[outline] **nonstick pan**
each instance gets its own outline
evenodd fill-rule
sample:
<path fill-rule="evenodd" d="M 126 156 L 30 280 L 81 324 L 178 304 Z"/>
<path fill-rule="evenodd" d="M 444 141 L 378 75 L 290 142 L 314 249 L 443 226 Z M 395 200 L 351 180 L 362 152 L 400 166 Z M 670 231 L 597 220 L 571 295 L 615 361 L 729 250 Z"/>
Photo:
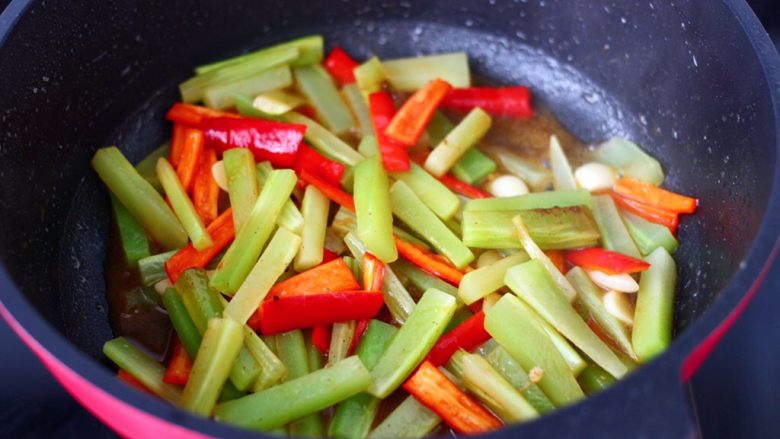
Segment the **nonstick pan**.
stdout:
<path fill-rule="evenodd" d="M 759 23 L 742 0 L 610 2 L 593 0 L 310 1 L 44 1 L 14 0 L 0 19 L 0 313 L 80 402 L 122 435 L 179 437 L 251 435 L 192 415 L 136 392 L 118 381 L 99 349 L 111 337 L 103 272 L 109 229 L 108 196 L 88 164 L 96 148 L 117 143 L 131 160 L 139 160 L 171 134 L 163 113 L 177 97 L 176 84 L 188 76 L 193 66 L 292 37 L 318 32 L 360 58 L 373 54 L 384 57 L 466 50 L 474 71 L 488 82 L 531 85 L 537 102 L 549 106 L 569 129 L 589 143 L 615 136 L 629 137 L 659 158 L 668 174 L 668 187 L 700 197 L 701 207 L 680 228 L 679 289 L 675 312 L 675 340 L 669 350 L 609 390 L 531 423 L 496 432 L 493 436 L 556 437 L 689 437 L 698 433 L 683 385 L 751 298 L 776 250 L 780 221 L 780 170 L 778 144 L 780 129 L 778 56 Z"/>

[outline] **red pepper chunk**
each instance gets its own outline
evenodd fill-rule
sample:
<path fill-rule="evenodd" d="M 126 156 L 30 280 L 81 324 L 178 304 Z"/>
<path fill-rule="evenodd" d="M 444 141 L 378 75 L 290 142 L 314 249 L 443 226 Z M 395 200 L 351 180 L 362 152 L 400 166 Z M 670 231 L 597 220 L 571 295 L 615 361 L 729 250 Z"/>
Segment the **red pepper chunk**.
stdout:
<path fill-rule="evenodd" d="M 389 137 L 408 147 L 416 145 L 430 121 L 439 105 L 452 88 L 450 84 L 440 79 L 433 79 L 411 96 L 394 116 L 384 133 Z"/>
<path fill-rule="evenodd" d="M 382 293 L 362 291 L 346 291 L 279 297 L 275 295 L 273 299 L 264 301 L 259 308 L 260 315 L 259 326 L 253 326 L 251 318 L 249 324 L 255 330 L 259 329 L 263 335 L 272 335 L 297 329 L 309 328 L 317 326 L 352 320 L 371 319 L 378 313 L 384 302 Z"/>
<path fill-rule="evenodd" d="M 323 251 L 323 258 L 322 262 L 325 263 L 330 262 L 336 259 L 339 259 L 339 255 L 337 253 L 327 249 L 328 248 L 324 248 Z"/>
<path fill-rule="evenodd" d="M 323 62 L 324 67 L 337 82 L 342 85 L 356 82 L 355 81 L 354 70 L 359 64 L 351 58 L 345 51 L 338 47 L 334 48 Z"/>
<path fill-rule="evenodd" d="M 377 143 L 384 167 L 387 171 L 394 172 L 407 172 L 410 168 L 410 163 L 409 156 L 404 146 L 384 134 L 385 131 L 396 114 L 396 109 L 391 95 L 386 92 L 377 92 L 369 95 L 369 108 L 377 137 Z"/>
<path fill-rule="evenodd" d="M 192 268 L 203 268 L 218 254 L 229 244 L 233 241 L 235 234 L 232 213 L 232 209 L 228 209 L 207 226 L 207 231 L 212 239 L 213 245 L 201 251 L 196 250 L 191 243 L 186 246 L 173 255 L 164 265 L 169 278 L 174 284 L 185 270 Z"/>
<path fill-rule="evenodd" d="M 363 319 L 358 321 L 357 321 L 354 335 L 349 348 L 347 355 L 352 355 L 357 348 L 361 339 L 367 328 L 370 323 L 371 319 Z"/>
<path fill-rule="evenodd" d="M 164 376 L 163 380 L 165 383 L 183 386 L 187 384 L 193 364 L 193 363 L 186 351 L 184 349 L 178 337 L 177 336 L 174 340 L 172 355 Z"/>
<path fill-rule="evenodd" d="M 530 118 L 534 115 L 531 103 L 531 92 L 527 87 L 521 86 L 500 88 L 476 87 L 451 90 L 441 103 L 441 107 L 466 113 L 477 106 L 492 115 L 520 118 Z"/>
<path fill-rule="evenodd" d="M 608 274 L 628 274 L 640 272 L 648 269 L 651 265 L 646 262 L 617 252 L 611 251 L 601 248 L 587 248 L 583 249 L 567 251 L 565 257 L 568 262 L 574 265 L 579 266 L 587 270 L 596 270 L 604 272 Z"/>
<path fill-rule="evenodd" d="M 404 383 L 403 388 L 416 398 L 419 402 L 437 414 L 448 425 L 459 434 L 476 434 L 483 433 L 498 429 L 504 426 L 502 422 L 463 392 L 429 361 L 424 361 L 416 372 Z"/>
<path fill-rule="evenodd" d="M 323 156 L 305 144 L 301 144 L 293 167 L 296 172 L 300 175 L 304 169 L 320 177 L 329 183 L 338 186 L 340 185 L 345 169 L 344 165 L 338 162 L 329 159 Z"/>
<path fill-rule="evenodd" d="M 492 198 L 491 194 L 468 184 L 448 174 L 447 174 L 439 178 L 440 181 L 452 191 L 469 198 L 475 199 Z"/>
<path fill-rule="evenodd" d="M 204 133 L 206 145 L 220 152 L 233 148 L 247 148 L 251 151 L 257 161 L 269 161 L 274 167 L 287 168 L 292 168 L 295 163 L 306 129 L 305 125 L 285 123 L 253 118 L 228 118 L 222 117 L 204 119 L 201 124 Z"/>
<path fill-rule="evenodd" d="M 459 349 L 470 351 L 478 347 L 489 340 L 491 337 L 484 328 L 485 313 L 480 311 L 440 338 L 428 355 L 426 359 L 435 366 L 440 366 L 446 364 L 454 353 Z"/>
<path fill-rule="evenodd" d="M 329 351 L 329 347 L 331 339 L 332 331 L 332 325 L 318 325 L 313 328 L 312 333 L 312 343 L 323 355 L 327 355 Z M 259 325 L 259 321 L 257 324 Z"/>

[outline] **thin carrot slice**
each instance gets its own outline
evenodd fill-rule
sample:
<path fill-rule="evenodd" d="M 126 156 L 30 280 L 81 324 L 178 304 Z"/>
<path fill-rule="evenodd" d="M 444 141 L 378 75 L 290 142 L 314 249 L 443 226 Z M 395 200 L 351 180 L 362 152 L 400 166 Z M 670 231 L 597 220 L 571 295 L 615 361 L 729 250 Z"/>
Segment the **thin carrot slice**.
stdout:
<path fill-rule="evenodd" d="M 204 224 L 210 224 L 218 216 L 218 201 L 220 189 L 212 175 L 212 168 L 217 160 L 217 155 L 215 150 L 207 147 L 202 155 L 200 162 L 193 181 L 192 192 L 192 200 L 196 211 L 202 220 Z"/>
<path fill-rule="evenodd" d="M 326 197 L 349 210 L 353 212 L 355 211 L 354 202 L 354 198 L 349 194 L 345 192 L 340 188 L 333 185 L 311 172 L 303 168 L 300 172 L 299 177 L 307 183 L 313 185 L 323 193 Z"/>
<path fill-rule="evenodd" d="M 228 209 L 213 221 L 206 229 L 212 239 L 213 245 L 201 251 L 196 250 L 191 243 L 186 246 L 173 255 L 165 264 L 166 271 L 170 280 L 175 283 L 183 272 L 191 268 L 203 268 L 219 253 L 229 244 L 233 241 L 235 233 L 233 225 L 232 209 Z"/>
<path fill-rule="evenodd" d="M 410 97 L 395 115 L 385 131 L 386 135 L 406 146 L 413 146 L 417 144 L 439 105 L 452 88 L 450 84 L 440 79 L 434 79 L 429 82 Z"/>
<path fill-rule="evenodd" d="M 193 363 L 186 351 L 184 349 L 178 337 L 175 337 L 174 341 L 171 359 L 166 370 L 163 380 L 165 383 L 184 386 L 187 382 L 189 378 Z"/>
<path fill-rule="evenodd" d="M 421 403 L 437 414 L 448 425 L 459 434 L 480 434 L 501 428 L 504 424 L 488 411 L 474 401 L 453 383 L 429 361 L 424 361 L 412 377 L 404 383 L 403 388 L 411 394 Z"/>
<path fill-rule="evenodd" d="M 614 191 L 624 197 L 661 209 L 679 213 L 694 213 L 698 204 L 698 199 L 678 194 L 655 186 L 647 183 L 626 177 L 621 177 L 615 184 L 613 188 Z"/>
<path fill-rule="evenodd" d="M 458 287 L 464 273 L 453 267 L 441 261 L 432 254 L 421 248 L 411 243 L 404 241 L 396 236 L 394 237 L 398 253 L 403 257 L 425 271 L 446 281 Z"/>
<path fill-rule="evenodd" d="M 173 127 L 169 157 L 170 164 L 176 169 L 179 165 L 180 159 L 185 147 L 187 126 L 177 123 Z"/>
<path fill-rule="evenodd" d="M 617 205 L 629 212 L 637 215 L 647 220 L 667 227 L 672 233 L 676 233 L 677 228 L 679 224 L 679 216 L 677 213 L 661 209 L 623 196 L 615 192 L 611 192 L 610 194 Z"/>
<path fill-rule="evenodd" d="M 185 140 L 184 147 L 181 153 L 179 163 L 177 169 L 177 174 L 182 185 L 186 192 L 190 192 L 194 176 L 204 149 L 204 137 L 203 132 L 197 129 L 187 128 L 185 131 Z"/>

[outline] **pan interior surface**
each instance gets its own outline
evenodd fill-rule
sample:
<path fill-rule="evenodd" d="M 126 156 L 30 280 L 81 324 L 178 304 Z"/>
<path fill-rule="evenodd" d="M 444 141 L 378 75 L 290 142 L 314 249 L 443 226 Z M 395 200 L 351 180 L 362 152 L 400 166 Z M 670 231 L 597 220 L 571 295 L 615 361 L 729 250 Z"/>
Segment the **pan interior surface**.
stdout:
<path fill-rule="evenodd" d="M 301 35 L 322 32 L 330 48 L 338 44 L 360 60 L 372 54 L 387 58 L 456 51 L 468 51 L 473 73 L 497 84 L 522 84 L 532 87 L 536 101 L 548 106 L 573 133 L 589 144 L 619 135 L 637 142 L 663 163 L 669 188 L 701 198 L 698 214 L 684 219 L 680 232 L 679 275 L 675 330 L 680 333 L 715 300 L 747 254 L 767 208 L 776 159 L 775 138 L 771 99 L 757 58 L 745 56 L 751 45 L 736 24 L 723 26 L 731 11 L 723 4 L 671 6 L 664 1 L 638 4 L 564 0 L 525 3 L 456 1 L 447 3 L 411 2 L 385 7 L 378 2 L 255 2 L 220 5 L 209 2 L 178 2 L 160 10 L 129 2 L 76 3 L 68 6 L 34 2 L 0 49 L 0 85 L 9 92 L 0 93 L 0 138 L 1 188 L 0 259 L 24 294 L 49 321 L 86 353 L 100 360 L 102 343 L 111 338 L 103 272 L 110 225 L 108 195 L 88 164 L 98 147 L 116 144 L 136 163 L 171 134 L 163 114 L 178 97 L 176 85 L 197 65 Z"/>

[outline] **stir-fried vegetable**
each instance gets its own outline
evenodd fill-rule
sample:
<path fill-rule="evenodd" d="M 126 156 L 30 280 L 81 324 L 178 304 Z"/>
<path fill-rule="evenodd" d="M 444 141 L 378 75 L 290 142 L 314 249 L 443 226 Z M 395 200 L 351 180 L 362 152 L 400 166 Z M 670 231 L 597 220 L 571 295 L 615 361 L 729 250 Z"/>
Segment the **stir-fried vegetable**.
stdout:
<path fill-rule="evenodd" d="M 695 213 L 699 200 L 659 187 L 665 178 L 659 162 L 628 140 L 613 138 L 591 150 L 574 151 L 578 142 L 545 111 L 535 111 L 528 86 L 472 87 L 467 55 L 463 52 L 387 60 L 372 57 L 361 64 L 337 46 L 325 58 L 323 37 L 312 35 L 200 67 L 180 87 L 182 102 L 174 103 L 165 117 L 172 123 L 172 138 L 133 167 L 116 146 L 97 150 L 91 165 L 110 191 L 114 224 L 109 277 L 121 272 L 122 280 L 108 279 L 112 292 L 112 315 L 143 323 L 147 311 L 124 291 L 158 291 L 163 306 L 174 330 L 151 334 L 159 325 L 147 325 L 161 362 L 121 334 L 104 345 L 104 354 L 119 367 L 118 378 L 132 386 L 195 413 L 268 434 L 349 439 L 425 436 L 443 424 L 457 434 L 477 434 L 528 421 L 604 389 L 665 350 L 671 341 L 677 265 L 671 255 L 680 244 L 674 234 L 685 215 Z"/>

